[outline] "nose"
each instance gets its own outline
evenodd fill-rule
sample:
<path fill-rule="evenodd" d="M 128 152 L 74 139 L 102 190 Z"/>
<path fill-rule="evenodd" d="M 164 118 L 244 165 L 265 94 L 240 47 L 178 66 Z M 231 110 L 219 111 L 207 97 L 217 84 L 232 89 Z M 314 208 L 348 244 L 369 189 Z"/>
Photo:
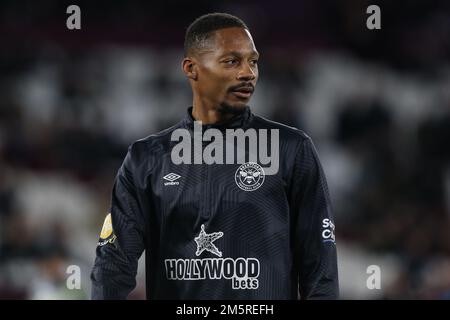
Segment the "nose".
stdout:
<path fill-rule="evenodd" d="M 237 74 L 237 79 L 243 81 L 250 81 L 255 79 L 256 77 L 256 70 L 253 69 L 249 64 L 250 63 L 244 63 L 243 62 L 242 67 L 239 71 L 238 76 Z"/>

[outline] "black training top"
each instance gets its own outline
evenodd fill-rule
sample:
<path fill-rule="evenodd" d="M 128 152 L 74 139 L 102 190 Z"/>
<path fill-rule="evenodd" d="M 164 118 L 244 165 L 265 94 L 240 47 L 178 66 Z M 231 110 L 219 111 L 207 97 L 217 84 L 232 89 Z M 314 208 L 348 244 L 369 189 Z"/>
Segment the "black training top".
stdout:
<path fill-rule="evenodd" d="M 222 135 L 225 142 L 227 129 L 240 129 L 258 132 L 279 131 L 279 148 L 274 153 L 279 156 L 279 170 L 274 174 L 265 174 L 266 162 L 245 160 L 237 163 L 187 163 L 175 164 L 170 154 L 180 140 L 172 141 L 174 131 L 193 133 L 195 124 L 189 107 L 187 116 L 173 127 L 135 142 L 131 145 L 115 180 L 112 195 L 110 215 L 106 219 L 96 251 L 96 260 L 91 274 L 93 299 L 125 299 L 135 286 L 138 259 L 145 249 L 147 299 L 336 299 L 339 292 L 334 225 L 326 180 L 314 146 L 309 136 L 299 130 L 254 115 L 247 106 L 244 113 L 221 125 L 202 125 L 202 130 L 214 128 L 214 133 Z M 257 135 L 259 145 L 275 143 Z M 209 141 L 201 141 L 200 153 L 208 147 Z M 238 144 L 234 142 L 233 147 L 237 154 Z M 245 150 L 247 156 L 250 148 L 247 144 Z"/>

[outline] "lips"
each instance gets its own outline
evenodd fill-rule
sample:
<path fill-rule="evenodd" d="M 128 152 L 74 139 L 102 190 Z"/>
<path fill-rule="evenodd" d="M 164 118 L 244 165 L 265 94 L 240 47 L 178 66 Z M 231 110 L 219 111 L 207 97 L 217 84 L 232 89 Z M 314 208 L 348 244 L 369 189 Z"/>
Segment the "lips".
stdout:
<path fill-rule="evenodd" d="M 252 87 L 242 87 L 232 90 L 232 93 L 236 96 L 240 98 L 249 98 L 252 94 L 254 90 Z"/>

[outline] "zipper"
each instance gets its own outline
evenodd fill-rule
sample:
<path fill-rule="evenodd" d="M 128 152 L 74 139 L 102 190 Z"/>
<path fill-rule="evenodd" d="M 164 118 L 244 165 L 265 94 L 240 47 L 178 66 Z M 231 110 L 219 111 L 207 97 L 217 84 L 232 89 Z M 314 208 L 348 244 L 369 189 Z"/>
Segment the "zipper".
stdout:
<path fill-rule="evenodd" d="M 207 220 L 209 219 L 211 215 L 210 200 L 210 165 L 202 163 L 202 168 L 203 188 L 202 197 L 201 201 L 203 205 L 202 210 L 202 217 Z"/>

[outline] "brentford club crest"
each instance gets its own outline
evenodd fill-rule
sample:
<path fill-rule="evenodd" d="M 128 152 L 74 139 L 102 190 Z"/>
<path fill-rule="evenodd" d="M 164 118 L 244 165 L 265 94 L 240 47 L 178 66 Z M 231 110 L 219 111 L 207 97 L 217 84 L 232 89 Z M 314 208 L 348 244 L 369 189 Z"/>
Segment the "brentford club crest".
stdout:
<path fill-rule="evenodd" d="M 235 181 L 239 188 L 245 191 L 253 191 L 259 188 L 263 183 L 265 179 L 265 174 L 263 169 L 258 163 L 248 162 L 241 165 L 237 170 L 235 174 Z"/>

